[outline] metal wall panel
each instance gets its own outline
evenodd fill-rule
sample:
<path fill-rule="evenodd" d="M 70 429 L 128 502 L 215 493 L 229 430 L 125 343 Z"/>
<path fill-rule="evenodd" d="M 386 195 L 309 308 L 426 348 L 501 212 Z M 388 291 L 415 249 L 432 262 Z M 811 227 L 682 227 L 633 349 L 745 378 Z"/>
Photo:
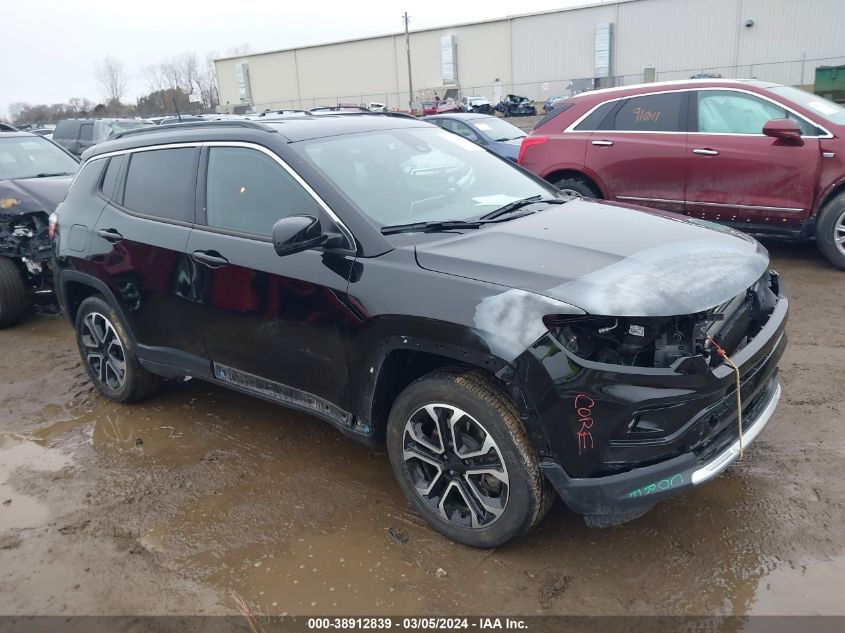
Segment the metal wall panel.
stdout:
<path fill-rule="evenodd" d="M 699 72 L 717 72 L 726 77 L 753 77 L 791 84 L 812 83 L 815 65 L 845 62 L 845 45 L 839 33 L 845 21 L 845 0 L 621 0 L 603 4 L 410 33 L 415 92 L 430 96 L 436 90 L 442 93 L 441 37 L 455 36 L 459 86 L 464 94 L 479 94 L 493 98 L 493 81 L 499 79 L 505 92 L 516 92 L 537 99 L 566 93 L 571 80 L 595 77 L 595 27 L 601 23 L 612 23 L 611 81 L 620 84 L 640 83 L 646 66 L 654 66 L 656 80 L 682 79 Z M 249 63 L 253 103 L 280 107 L 309 107 L 344 99 L 387 102 L 391 107 L 408 105 L 404 34 L 386 36 L 220 60 L 216 62 L 222 104 L 239 102 L 234 67 L 241 60 Z M 743 26 L 748 19 L 755 21 L 752 27 Z"/>

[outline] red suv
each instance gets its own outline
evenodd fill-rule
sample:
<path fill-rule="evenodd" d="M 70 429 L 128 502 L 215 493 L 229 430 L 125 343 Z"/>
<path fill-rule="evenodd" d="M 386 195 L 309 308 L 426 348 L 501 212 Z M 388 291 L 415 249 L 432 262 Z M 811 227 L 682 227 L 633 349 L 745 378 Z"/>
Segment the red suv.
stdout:
<path fill-rule="evenodd" d="M 523 141 L 518 163 L 571 194 L 639 204 L 729 224 L 753 234 L 803 239 L 815 238 L 821 251 L 836 267 L 845 270 L 845 107 L 793 87 L 751 80 L 698 80 L 645 84 L 583 93 L 560 102 Z"/>

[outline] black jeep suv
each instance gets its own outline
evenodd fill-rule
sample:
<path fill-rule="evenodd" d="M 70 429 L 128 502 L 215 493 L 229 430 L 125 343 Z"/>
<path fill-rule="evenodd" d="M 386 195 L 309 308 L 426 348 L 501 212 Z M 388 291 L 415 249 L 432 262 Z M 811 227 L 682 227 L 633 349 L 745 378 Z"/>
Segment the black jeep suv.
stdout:
<path fill-rule="evenodd" d="M 724 470 L 769 422 L 780 396 L 776 365 L 784 349 L 787 300 L 760 244 L 739 232 L 668 213 L 565 197 L 550 185 L 458 136 L 416 119 L 380 114 L 199 123 L 127 134 L 85 152 L 83 166 L 59 210 L 53 244 L 57 290 L 91 380 L 106 397 L 124 403 L 151 395 L 162 377 L 192 376 L 317 415 L 353 438 L 372 443 L 385 441 L 394 472 L 410 503 L 434 528 L 460 542 L 481 547 L 499 546 L 541 520 L 556 493 L 595 526 L 636 518 L 659 500 L 699 485 Z"/>

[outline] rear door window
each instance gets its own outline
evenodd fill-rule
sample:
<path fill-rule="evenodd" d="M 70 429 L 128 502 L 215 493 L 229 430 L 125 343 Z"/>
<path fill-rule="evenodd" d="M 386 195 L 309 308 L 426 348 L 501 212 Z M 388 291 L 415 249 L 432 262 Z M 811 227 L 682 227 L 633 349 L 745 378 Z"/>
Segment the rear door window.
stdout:
<path fill-rule="evenodd" d="M 135 152 L 131 154 L 125 186 L 123 201 L 123 206 L 132 211 L 160 218 L 189 223 L 194 223 L 194 213 L 198 148 L 175 148 Z"/>
<path fill-rule="evenodd" d="M 254 149 L 234 147 L 212 147 L 209 151 L 207 178 L 207 194 L 206 205 L 208 226 L 224 230 L 264 237 L 270 237 L 274 224 L 281 218 L 296 215 L 309 215 L 320 217 L 321 209 L 315 199 L 276 161 L 262 152 Z"/>
<path fill-rule="evenodd" d="M 686 93 L 682 92 L 664 93 L 631 97 L 618 108 L 613 116 L 613 125 L 611 129 L 619 131 L 654 132 L 677 132 L 684 131 L 684 122 L 685 118 L 684 105 Z"/>
<path fill-rule="evenodd" d="M 84 141 L 93 141 L 93 123 L 84 123 L 80 126 L 79 133 L 79 140 Z"/>

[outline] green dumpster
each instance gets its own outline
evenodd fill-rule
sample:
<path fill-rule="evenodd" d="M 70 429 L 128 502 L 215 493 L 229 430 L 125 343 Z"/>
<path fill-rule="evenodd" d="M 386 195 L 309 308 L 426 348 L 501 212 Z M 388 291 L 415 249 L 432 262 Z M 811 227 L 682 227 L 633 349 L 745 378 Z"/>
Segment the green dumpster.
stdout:
<path fill-rule="evenodd" d="M 845 65 L 838 66 L 820 66 L 815 69 L 815 78 L 814 93 L 836 101 L 845 101 Z"/>

